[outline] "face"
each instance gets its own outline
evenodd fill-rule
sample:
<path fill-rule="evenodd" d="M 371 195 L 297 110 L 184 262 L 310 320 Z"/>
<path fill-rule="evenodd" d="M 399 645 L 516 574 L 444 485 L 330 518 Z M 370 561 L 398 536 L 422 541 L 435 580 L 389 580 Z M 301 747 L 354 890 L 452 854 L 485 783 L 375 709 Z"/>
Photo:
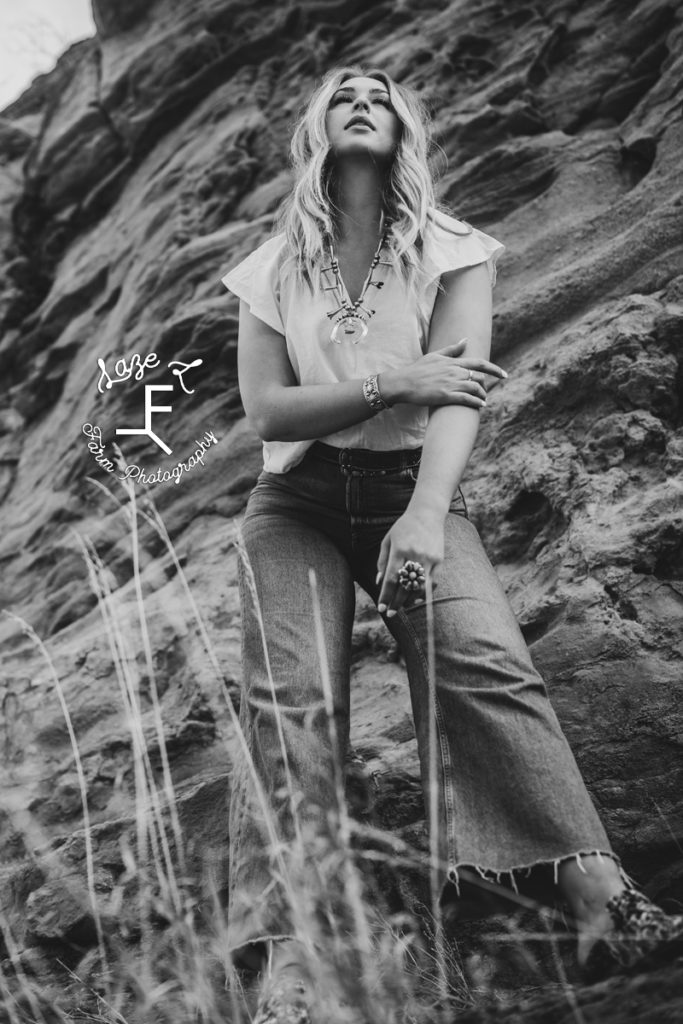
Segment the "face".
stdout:
<path fill-rule="evenodd" d="M 370 154 L 379 160 L 386 161 L 393 155 L 401 135 L 401 123 L 392 106 L 388 90 L 382 81 L 373 78 L 358 77 L 347 80 L 340 85 L 331 98 L 326 115 L 326 131 L 333 151 L 337 157 L 348 155 Z"/>

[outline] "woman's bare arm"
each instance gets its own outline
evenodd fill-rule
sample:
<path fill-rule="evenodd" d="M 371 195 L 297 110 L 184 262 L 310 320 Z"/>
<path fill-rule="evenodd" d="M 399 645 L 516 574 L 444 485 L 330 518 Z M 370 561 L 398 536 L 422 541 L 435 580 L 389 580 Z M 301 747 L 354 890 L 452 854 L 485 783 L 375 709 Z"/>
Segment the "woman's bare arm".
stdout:
<path fill-rule="evenodd" d="M 371 418 L 375 414 L 363 396 L 362 381 L 351 380 L 340 383 L 303 386 L 298 384 L 288 354 L 284 336 L 253 315 L 245 301 L 240 301 L 238 353 L 238 370 L 241 396 L 245 411 L 258 435 L 265 441 L 284 441 L 307 440 L 333 433 Z"/>
<path fill-rule="evenodd" d="M 267 441 L 293 441 L 319 438 L 365 421 L 376 414 L 364 399 L 362 379 L 327 384 L 299 385 L 288 356 L 285 338 L 250 312 L 246 303 L 242 302 L 240 308 L 238 367 L 241 394 L 246 413 L 260 437 Z M 434 348 L 426 355 L 405 367 L 380 373 L 380 387 L 383 398 L 390 404 L 401 402 L 428 406 L 445 405 L 469 406 L 473 410 L 480 408 L 485 400 L 485 392 L 481 385 L 485 373 L 500 377 L 502 371 L 492 363 L 479 358 L 461 358 L 466 345 L 444 330 L 438 334 L 449 341 L 438 351 Z M 468 380 L 468 369 L 478 370 L 479 381 Z"/>
<path fill-rule="evenodd" d="M 398 584 L 398 569 L 408 559 L 418 561 L 430 572 L 442 561 L 444 550 L 444 521 L 453 495 L 459 484 L 473 449 L 478 431 L 480 412 L 474 408 L 443 406 L 432 409 L 423 444 L 422 460 L 415 489 L 406 511 L 390 530 L 383 542 L 378 563 L 378 579 L 382 584 L 377 606 L 393 615 L 405 601 L 407 594 Z M 490 353 L 491 333 L 491 290 L 487 267 L 483 264 L 442 275 L 443 290 L 438 294 L 430 326 L 429 346 L 438 348 L 454 337 L 467 336 L 467 356 L 476 360 L 487 360 Z"/>
<path fill-rule="evenodd" d="M 442 406 L 432 409 L 424 440 L 420 470 L 411 505 L 416 508 L 444 517 L 465 470 L 475 443 L 480 421 L 480 411 L 472 408 Z M 491 346 L 492 301 L 489 274 L 485 263 L 441 276 L 443 291 L 438 293 L 430 325 L 429 350 L 438 349 L 456 337 L 467 337 L 465 356 L 488 360 Z"/>

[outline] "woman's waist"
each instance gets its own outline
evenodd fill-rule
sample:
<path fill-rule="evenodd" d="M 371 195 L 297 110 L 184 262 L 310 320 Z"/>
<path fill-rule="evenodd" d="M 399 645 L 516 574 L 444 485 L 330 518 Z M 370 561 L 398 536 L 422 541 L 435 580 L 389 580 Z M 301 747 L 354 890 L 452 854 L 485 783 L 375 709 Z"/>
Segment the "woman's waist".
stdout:
<path fill-rule="evenodd" d="M 395 448 L 382 450 L 362 447 L 340 447 L 316 440 L 306 452 L 306 458 L 319 460 L 326 463 L 333 464 L 343 470 L 352 470 L 378 472 L 397 472 L 418 467 L 421 461 L 422 447 Z"/>
<path fill-rule="evenodd" d="M 405 509 L 412 496 L 419 469 L 421 449 L 374 450 L 363 448 L 339 448 L 316 440 L 307 450 L 301 460 L 284 473 L 262 472 L 250 497 L 245 516 L 250 520 L 255 516 L 278 514 L 309 523 L 322 530 L 341 528 L 346 531 L 352 523 L 358 530 L 363 522 L 370 532 L 375 528 L 385 532 L 391 524 Z"/>
<path fill-rule="evenodd" d="M 363 448 L 340 448 L 317 440 L 307 450 L 301 460 L 284 473 L 262 472 L 249 500 L 246 517 L 277 514 L 309 523 L 324 532 L 329 524 L 346 529 L 350 523 L 363 532 L 379 529 L 381 536 L 405 510 L 411 498 L 418 479 L 422 448 L 378 450 Z M 463 496 L 458 492 L 451 504 L 451 511 L 466 515 Z"/>

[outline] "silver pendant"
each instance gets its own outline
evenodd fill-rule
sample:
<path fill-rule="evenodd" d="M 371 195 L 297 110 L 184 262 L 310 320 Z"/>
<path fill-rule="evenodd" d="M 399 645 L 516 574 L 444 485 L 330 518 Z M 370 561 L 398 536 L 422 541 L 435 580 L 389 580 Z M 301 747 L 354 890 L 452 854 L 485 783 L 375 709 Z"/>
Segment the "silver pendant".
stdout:
<path fill-rule="evenodd" d="M 344 341 L 349 341 L 355 344 L 365 338 L 368 333 L 368 327 L 366 321 L 361 317 L 357 315 L 345 315 L 338 320 L 335 324 L 330 335 L 331 341 L 340 344 Z"/>

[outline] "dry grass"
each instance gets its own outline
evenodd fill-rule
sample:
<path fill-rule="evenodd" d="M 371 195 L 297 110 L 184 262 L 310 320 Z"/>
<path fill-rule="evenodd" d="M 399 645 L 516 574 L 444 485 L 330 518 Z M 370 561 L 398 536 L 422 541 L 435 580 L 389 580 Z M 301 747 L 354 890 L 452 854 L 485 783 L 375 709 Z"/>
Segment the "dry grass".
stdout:
<path fill-rule="evenodd" d="M 139 663 L 108 572 L 92 543 L 79 539 L 116 668 L 120 696 L 130 734 L 135 792 L 135 840 L 121 849 L 125 872 L 105 901 L 97 889 L 85 774 L 64 691 L 45 645 L 27 623 L 16 620 L 45 660 L 68 728 L 81 792 L 85 846 L 87 909 L 95 925 L 97 943 L 70 975 L 74 991 L 80 991 L 81 1010 L 49 1008 L 27 976 L 7 922 L 1 922 L 9 955 L 0 982 L 7 1024 L 87 1020 L 111 1024 L 248 1024 L 254 1000 L 244 976 L 235 971 L 227 954 L 225 911 L 210 878 L 193 878 L 189 870 L 171 769 L 143 595 L 139 553 L 141 520 L 159 534 L 173 562 L 189 614 L 200 633 L 207 659 L 218 681 L 223 677 L 206 628 L 164 524 L 148 498 L 140 508 L 131 482 L 127 484 L 125 501 L 118 503 L 131 539 L 138 630 L 152 702 L 155 746 L 162 756 L 160 778 L 154 768 L 142 724 Z M 407 916 L 382 913 L 380 896 L 369 882 L 378 863 L 393 870 L 424 870 L 424 857 L 387 834 L 355 823 L 348 814 L 341 765 L 335 769 L 336 825 L 333 838 L 312 861 L 309 838 L 296 817 L 297 798 L 287 764 L 283 726 L 278 714 L 278 727 L 296 835 L 285 845 L 281 840 L 234 709 L 226 693 L 228 715 L 267 825 L 275 879 L 289 902 L 296 932 L 309 957 L 311 974 L 317 979 L 322 1021 L 328 1024 L 444 1024 L 472 1000 L 456 948 L 446 940 L 439 903 L 440 864 L 435 840 L 430 849 L 431 913 L 420 926 Z M 336 742 L 333 707 L 315 576 L 310 574 L 316 633 L 330 741 Z M 118 927 L 118 916 L 125 906 L 137 908 L 136 942 L 126 942 Z M 438 768 L 431 764 L 432 796 L 428 810 L 429 821 L 436 822 Z M 234 540 L 246 567 L 257 612 L 259 603 L 239 534 Z M 267 659 L 267 643 L 261 619 L 261 634 Z M 271 676 L 271 693 L 277 709 L 276 691 Z M 209 892 L 209 899 L 198 900 L 199 891 Z"/>

